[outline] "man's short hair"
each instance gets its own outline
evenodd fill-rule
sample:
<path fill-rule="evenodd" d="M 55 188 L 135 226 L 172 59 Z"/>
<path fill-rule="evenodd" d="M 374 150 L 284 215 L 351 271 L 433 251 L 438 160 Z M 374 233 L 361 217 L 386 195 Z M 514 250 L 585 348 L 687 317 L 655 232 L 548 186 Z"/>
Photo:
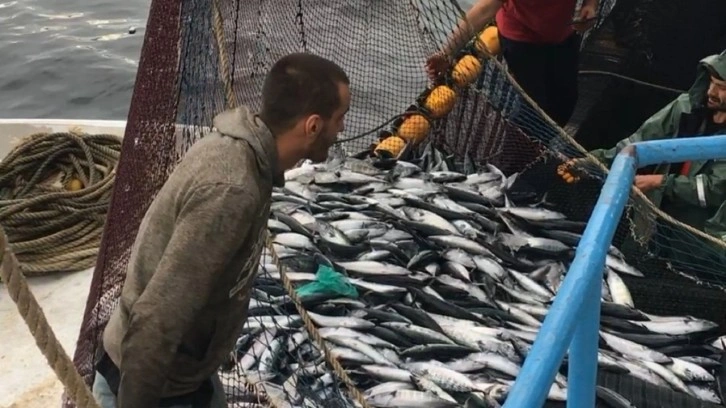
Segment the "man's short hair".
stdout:
<path fill-rule="evenodd" d="M 305 116 L 317 114 L 328 120 L 341 103 L 339 92 L 339 83 L 349 85 L 349 80 L 343 69 L 332 61 L 310 53 L 294 53 L 285 56 L 277 61 L 266 76 L 262 90 L 262 108 L 259 116 L 275 134 L 285 131 L 292 127 L 296 121 Z"/>

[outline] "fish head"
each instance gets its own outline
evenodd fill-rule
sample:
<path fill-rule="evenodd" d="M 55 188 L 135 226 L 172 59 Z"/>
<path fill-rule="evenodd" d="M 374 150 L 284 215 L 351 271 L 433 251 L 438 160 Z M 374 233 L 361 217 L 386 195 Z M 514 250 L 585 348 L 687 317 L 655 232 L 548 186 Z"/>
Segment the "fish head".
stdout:
<path fill-rule="evenodd" d="M 402 210 L 408 219 L 413 220 L 419 219 L 422 217 L 423 213 L 420 209 L 412 207 L 401 207 Z"/>
<path fill-rule="evenodd" d="M 488 396 L 494 399 L 494 400 L 501 401 L 505 400 L 507 396 L 509 391 L 509 387 L 504 385 L 498 384 L 495 386 L 491 388 L 489 392 Z"/>

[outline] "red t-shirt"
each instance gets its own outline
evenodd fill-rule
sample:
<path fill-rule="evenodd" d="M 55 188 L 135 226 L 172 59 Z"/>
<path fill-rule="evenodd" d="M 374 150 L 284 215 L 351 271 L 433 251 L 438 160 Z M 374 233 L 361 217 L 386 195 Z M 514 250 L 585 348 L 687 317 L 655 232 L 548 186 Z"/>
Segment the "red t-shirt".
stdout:
<path fill-rule="evenodd" d="M 496 15 L 496 23 L 500 34 L 506 38 L 513 40 L 534 43 L 554 44 L 564 42 L 575 30 L 571 23 L 574 15 L 576 0 L 505 0 Z"/>

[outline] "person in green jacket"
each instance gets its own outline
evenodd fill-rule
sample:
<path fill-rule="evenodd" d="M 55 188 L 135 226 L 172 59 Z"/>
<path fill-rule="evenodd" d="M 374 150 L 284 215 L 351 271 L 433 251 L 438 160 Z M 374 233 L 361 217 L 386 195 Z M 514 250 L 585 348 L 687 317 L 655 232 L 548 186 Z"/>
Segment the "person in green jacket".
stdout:
<path fill-rule="evenodd" d="M 726 160 L 706 160 L 682 163 L 662 164 L 641 169 L 633 182 L 655 205 L 677 220 L 726 241 Z M 635 133 L 619 142 L 613 148 L 592 150 L 590 153 L 609 167 L 621 149 L 630 143 L 661 139 L 726 134 L 726 50 L 720 54 L 708 56 L 699 62 L 695 81 L 691 88 L 645 121 Z M 674 228 L 660 226 L 658 239 L 666 239 L 655 245 L 659 247 L 672 247 L 671 252 L 693 252 L 691 246 L 704 246 L 695 242 L 685 243 L 685 233 L 675 237 Z M 575 159 L 566 163 L 560 173 L 569 183 L 577 177 L 572 169 L 583 165 L 587 159 Z M 693 263 L 695 254 L 691 254 L 689 263 Z M 678 257 L 685 261 L 685 255 Z"/>
<path fill-rule="evenodd" d="M 622 148 L 631 143 L 651 140 L 722 134 L 726 134 L 726 51 L 720 54 L 707 57 L 700 61 L 696 80 L 688 92 L 680 95 L 674 100 L 644 122 L 637 131 L 627 138 L 622 140 L 613 148 L 592 150 L 591 154 L 609 166 Z M 638 174 L 635 179 L 635 185 L 657 206 L 673 217 L 700 230 L 704 229 L 708 220 L 712 218 L 726 200 L 726 160 L 708 160 L 685 163 L 663 164 L 644 169 L 648 174 Z M 570 161 L 570 166 L 579 161 Z"/>

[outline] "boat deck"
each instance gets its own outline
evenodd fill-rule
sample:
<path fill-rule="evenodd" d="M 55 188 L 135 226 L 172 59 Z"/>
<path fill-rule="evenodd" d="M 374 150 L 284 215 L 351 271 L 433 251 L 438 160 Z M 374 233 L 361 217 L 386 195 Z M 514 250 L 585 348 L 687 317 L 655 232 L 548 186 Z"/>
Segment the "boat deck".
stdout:
<path fill-rule="evenodd" d="M 28 328 L 20 315 L 14 302 L 11 300 L 4 284 L 0 283 L 0 337 L 3 341 L 3 346 L 0 350 L 0 399 L 0 408 L 44 408 L 60 406 L 63 387 L 43 356 Z M 73 273 L 59 274 L 30 278 L 28 282 L 32 291 L 43 310 L 48 321 L 67 354 L 72 358 L 75 348 L 90 286 L 93 269 Z M 21 137 L 38 132 L 60 132 L 75 128 L 88 133 L 108 133 L 123 136 L 125 125 L 125 121 L 0 119 L 0 160 L 5 157 Z"/>

